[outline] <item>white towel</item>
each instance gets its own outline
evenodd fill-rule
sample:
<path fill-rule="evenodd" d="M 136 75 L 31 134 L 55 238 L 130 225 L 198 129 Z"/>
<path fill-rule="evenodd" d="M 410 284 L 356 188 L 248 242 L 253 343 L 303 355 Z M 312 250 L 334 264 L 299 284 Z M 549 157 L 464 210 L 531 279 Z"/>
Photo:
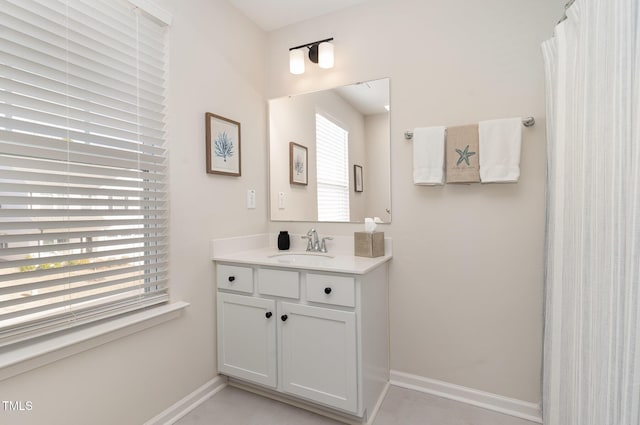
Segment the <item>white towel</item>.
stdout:
<path fill-rule="evenodd" d="M 444 185 L 444 164 L 445 142 L 445 127 L 431 127 L 415 128 L 413 132 L 413 160 L 414 184 L 419 185 Z"/>
<path fill-rule="evenodd" d="M 520 162 L 522 118 L 508 118 L 495 120 L 483 121 L 479 122 L 479 156 L 480 178 L 482 183 L 497 182 L 517 182 L 520 175 Z"/>

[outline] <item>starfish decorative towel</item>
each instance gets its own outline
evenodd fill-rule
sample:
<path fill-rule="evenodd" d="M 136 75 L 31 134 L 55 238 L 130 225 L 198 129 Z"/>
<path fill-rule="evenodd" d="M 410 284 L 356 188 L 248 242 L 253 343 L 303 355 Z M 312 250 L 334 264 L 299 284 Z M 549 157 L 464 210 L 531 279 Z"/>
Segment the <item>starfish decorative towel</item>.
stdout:
<path fill-rule="evenodd" d="M 479 145 L 478 124 L 464 126 L 448 127 L 446 137 L 446 175 L 447 183 L 469 183 L 480 182 L 479 167 Z"/>

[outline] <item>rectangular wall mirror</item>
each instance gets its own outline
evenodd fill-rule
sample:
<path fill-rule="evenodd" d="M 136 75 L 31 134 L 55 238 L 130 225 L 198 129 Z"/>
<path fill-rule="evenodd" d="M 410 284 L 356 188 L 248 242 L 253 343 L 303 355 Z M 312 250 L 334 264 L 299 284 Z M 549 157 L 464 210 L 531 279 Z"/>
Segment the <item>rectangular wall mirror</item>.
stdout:
<path fill-rule="evenodd" d="M 389 79 L 380 79 L 304 94 L 269 100 L 269 142 L 270 216 L 273 221 L 363 222 L 365 217 L 378 217 L 387 224 L 391 221 L 390 168 L 390 126 Z"/>

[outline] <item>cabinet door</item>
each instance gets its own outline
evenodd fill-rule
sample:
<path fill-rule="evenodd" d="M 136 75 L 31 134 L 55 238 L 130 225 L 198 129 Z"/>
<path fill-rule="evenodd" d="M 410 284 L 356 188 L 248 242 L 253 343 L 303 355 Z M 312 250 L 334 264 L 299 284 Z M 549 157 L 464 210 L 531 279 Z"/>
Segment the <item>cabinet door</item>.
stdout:
<path fill-rule="evenodd" d="M 275 301 L 271 300 L 217 292 L 218 366 L 220 372 L 227 375 L 244 379 L 272 387 L 276 387 L 276 320 Z"/>
<path fill-rule="evenodd" d="M 341 409 L 352 412 L 357 412 L 357 374 L 356 324 L 355 313 L 282 302 L 278 320 L 281 331 L 281 363 L 282 389 L 286 392 Z"/>

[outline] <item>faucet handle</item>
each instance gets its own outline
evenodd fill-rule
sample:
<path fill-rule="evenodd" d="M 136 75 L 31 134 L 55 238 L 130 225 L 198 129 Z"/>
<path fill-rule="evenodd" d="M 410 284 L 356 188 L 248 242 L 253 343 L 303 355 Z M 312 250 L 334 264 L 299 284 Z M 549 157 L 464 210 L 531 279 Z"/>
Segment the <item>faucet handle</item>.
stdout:
<path fill-rule="evenodd" d="M 333 240 L 333 237 L 323 237 L 321 241 L 321 243 L 320 252 L 325 253 L 327 252 L 326 244 L 325 241 L 328 240 Z"/>
<path fill-rule="evenodd" d="M 308 251 L 308 252 L 313 250 L 313 239 L 311 235 L 307 234 L 308 235 L 302 235 L 301 238 L 303 239 L 307 239 L 307 246 L 306 251 Z"/>

